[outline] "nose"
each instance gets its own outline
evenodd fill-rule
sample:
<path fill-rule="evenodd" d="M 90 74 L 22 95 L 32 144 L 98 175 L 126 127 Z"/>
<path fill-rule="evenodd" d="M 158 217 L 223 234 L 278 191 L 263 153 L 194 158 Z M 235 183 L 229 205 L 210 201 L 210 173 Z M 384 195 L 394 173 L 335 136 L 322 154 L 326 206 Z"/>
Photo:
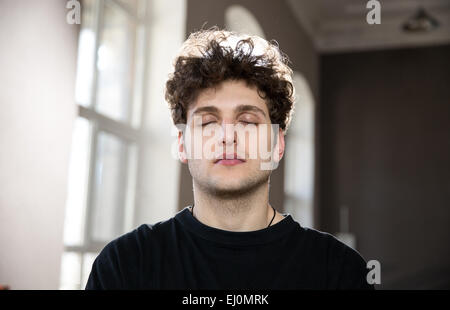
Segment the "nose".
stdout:
<path fill-rule="evenodd" d="M 234 128 L 234 124 L 232 123 L 223 122 L 221 129 L 222 129 L 222 143 L 225 145 L 231 145 L 236 143 L 236 135 L 237 135 Z"/>

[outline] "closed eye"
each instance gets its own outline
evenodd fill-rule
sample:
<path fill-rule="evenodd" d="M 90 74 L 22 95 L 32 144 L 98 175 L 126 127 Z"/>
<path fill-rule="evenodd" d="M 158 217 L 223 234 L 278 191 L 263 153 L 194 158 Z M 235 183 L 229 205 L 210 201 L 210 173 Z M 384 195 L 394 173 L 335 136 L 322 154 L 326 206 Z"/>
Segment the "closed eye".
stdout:
<path fill-rule="evenodd" d="M 202 123 L 202 127 L 206 126 L 210 124 L 215 123 L 215 121 L 211 121 L 211 122 Z"/>
<path fill-rule="evenodd" d="M 256 125 L 259 123 L 244 121 L 243 120 L 241 121 L 240 122 L 247 125 L 250 124 Z"/>

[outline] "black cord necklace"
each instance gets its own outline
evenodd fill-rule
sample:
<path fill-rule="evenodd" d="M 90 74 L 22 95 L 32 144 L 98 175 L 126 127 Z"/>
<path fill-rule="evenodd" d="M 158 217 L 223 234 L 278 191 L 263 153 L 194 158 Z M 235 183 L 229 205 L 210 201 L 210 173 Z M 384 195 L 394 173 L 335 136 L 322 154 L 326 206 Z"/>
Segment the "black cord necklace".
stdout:
<path fill-rule="evenodd" d="M 272 208 L 274 212 L 272 219 L 267 227 L 269 227 L 272 223 L 274 219 L 276 214 L 276 210 L 272 207 Z"/>
<path fill-rule="evenodd" d="M 272 208 L 274 212 L 272 219 L 267 227 L 269 227 L 272 223 L 276 215 L 276 211 L 272 205 Z M 194 215 L 193 210 L 194 212 L 194 206 L 196 205 L 192 205 L 191 211 L 192 213 L 192 215 Z"/>

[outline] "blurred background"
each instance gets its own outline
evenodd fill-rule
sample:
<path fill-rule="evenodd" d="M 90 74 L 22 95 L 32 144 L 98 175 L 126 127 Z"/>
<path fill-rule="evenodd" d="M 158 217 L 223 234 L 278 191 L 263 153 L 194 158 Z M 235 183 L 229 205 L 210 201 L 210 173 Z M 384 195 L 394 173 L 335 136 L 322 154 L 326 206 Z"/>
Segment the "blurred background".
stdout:
<path fill-rule="evenodd" d="M 215 25 L 276 40 L 291 62 L 297 94 L 296 113 L 287 137 L 285 157 L 271 178 L 270 201 L 280 212 L 290 213 L 302 225 L 331 233 L 354 248 L 367 260 L 378 260 L 381 266 L 381 289 L 450 289 L 450 0 L 399 0 L 381 1 L 381 24 L 369 24 L 365 18 L 371 10 L 363 0 L 240 0 L 88 0 L 84 1 L 44 0 L 40 1 L 0 0 L 0 285 L 7 285 L 12 289 L 84 289 L 94 258 L 108 242 L 144 223 L 154 223 L 167 219 L 192 202 L 192 182 L 186 165 L 181 165 L 171 154 L 176 135 L 164 97 L 164 86 L 177 50 L 190 32 Z M 81 22 L 72 23 L 79 3 Z"/>

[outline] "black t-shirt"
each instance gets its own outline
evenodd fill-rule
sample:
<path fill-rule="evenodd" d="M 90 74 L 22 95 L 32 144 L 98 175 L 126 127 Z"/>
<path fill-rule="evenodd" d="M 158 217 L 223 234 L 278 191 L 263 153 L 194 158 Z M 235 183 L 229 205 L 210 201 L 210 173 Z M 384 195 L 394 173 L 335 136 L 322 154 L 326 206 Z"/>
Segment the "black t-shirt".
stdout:
<path fill-rule="evenodd" d="M 207 226 L 196 219 L 187 207 L 168 220 L 151 225 L 143 224 L 136 229 L 110 242 L 100 253 L 93 264 L 86 289 L 373 289 L 373 285 L 368 285 L 366 279 L 368 271 L 364 260 L 359 253 L 336 239 L 330 234 L 303 227 L 288 214 L 279 222 L 267 228 L 249 232 L 235 232 L 222 230 Z"/>

